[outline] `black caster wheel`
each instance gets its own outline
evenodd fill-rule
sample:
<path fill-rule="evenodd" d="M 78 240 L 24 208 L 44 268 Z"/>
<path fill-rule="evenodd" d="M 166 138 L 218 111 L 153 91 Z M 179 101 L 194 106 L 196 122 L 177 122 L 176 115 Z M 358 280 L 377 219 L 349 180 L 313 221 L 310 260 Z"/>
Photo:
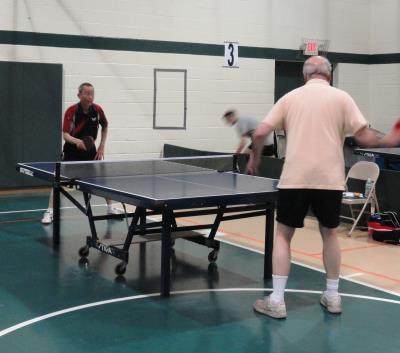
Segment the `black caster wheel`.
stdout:
<path fill-rule="evenodd" d="M 116 283 L 124 285 L 126 284 L 126 280 L 124 276 L 122 275 L 118 275 L 117 277 L 116 275 L 115 282 Z"/>
<path fill-rule="evenodd" d="M 89 260 L 85 257 L 81 257 L 83 258 L 80 258 L 78 262 L 79 266 L 83 268 L 87 268 L 89 265 Z"/>
<path fill-rule="evenodd" d="M 115 273 L 118 275 L 123 275 L 126 271 L 126 263 L 122 262 L 118 264 L 115 268 Z"/>
<path fill-rule="evenodd" d="M 218 267 L 216 263 L 215 262 L 211 262 L 208 266 L 208 272 L 211 273 L 217 273 L 218 269 Z"/>
<path fill-rule="evenodd" d="M 85 247 L 81 247 L 79 250 L 79 254 L 82 258 L 86 258 L 89 254 L 89 247 L 87 246 L 83 246 Z"/>
<path fill-rule="evenodd" d="M 208 259 L 210 263 L 215 263 L 218 257 L 218 251 L 216 250 L 214 250 L 210 252 L 208 256 Z"/>

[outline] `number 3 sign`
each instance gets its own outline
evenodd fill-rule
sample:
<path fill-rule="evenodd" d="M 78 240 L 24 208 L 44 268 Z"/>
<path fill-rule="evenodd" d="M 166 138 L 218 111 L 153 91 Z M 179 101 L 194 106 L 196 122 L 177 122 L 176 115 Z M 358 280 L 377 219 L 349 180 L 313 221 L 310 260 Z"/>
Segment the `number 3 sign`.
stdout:
<path fill-rule="evenodd" d="M 238 57 L 239 49 L 239 43 L 237 42 L 224 42 L 225 48 L 224 63 L 224 67 L 228 67 L 237 68 L 239 67 L 238 63 L 239 55 Z"/>

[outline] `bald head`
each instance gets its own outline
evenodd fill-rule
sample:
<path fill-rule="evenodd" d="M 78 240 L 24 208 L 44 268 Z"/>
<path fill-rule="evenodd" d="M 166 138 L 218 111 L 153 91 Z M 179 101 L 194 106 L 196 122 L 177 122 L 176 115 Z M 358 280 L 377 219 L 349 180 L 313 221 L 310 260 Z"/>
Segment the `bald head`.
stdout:
<path fill-rule="evenodd" d="M 324 57 L 320 56 L 313 56 L 306 60 L 303 66 L 303 72 L 304 78 L 306 82 L 313 78 L 321 78 L 330 81 L 331 77 L 332 66 L 328 59 Z"/>

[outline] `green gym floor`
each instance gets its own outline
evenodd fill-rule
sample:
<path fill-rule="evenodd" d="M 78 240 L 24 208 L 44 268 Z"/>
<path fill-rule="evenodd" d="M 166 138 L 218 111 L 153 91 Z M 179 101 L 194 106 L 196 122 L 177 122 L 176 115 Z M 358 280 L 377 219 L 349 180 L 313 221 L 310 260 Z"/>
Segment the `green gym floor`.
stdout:
<path fill-rule="evenodd" d="M 396 353 L 400 351 L 400 297 L 346 280 L 341 280 L 340 289 L 343 296 L 343 315 L 337 316 L 328 313 L 319 306 L 320 291 L 326 286 L 324 274 L 309 267 L 293 264 L 286 297 L 288 316 L 287 320 L 276 320 L 254 313 L 251 306 L 257 298 L 269 293 L 271 282 L 263 280 L 263 254 L 223 241 L 216 268 L 208 270 L 208 249 L 184 240 L 176 240 L 175 255 L 171 263 L 172 283 L 172 295 L 168 298 L 159 298 L 160 266 L 160 244 L 155 242 L 134 246 L 124 278 L 115 279 L 114 268 L 120 261 L 91 249 L 88 264 L 79 264 L 78 250 L 84 243 L 89 231 L 87 220 L 64 200 L 61 227 L 61 245 L 57 248 L 52 247 L 52 226 L 44 226 L 39 222 L 48 199 L 46 192 L 0 196 L 0 353 L 122 352 L 180 352 L 228 352 L 319 353 L 331 352 Z M 102 221 L 97 224 L 100 237 L 114 238 L 126 233 L 126 224 L 122 221 Z M 105 206 L 95 207 L 97 214 L 105 211 Z M 97 204 L 102 204 L 103 200 L 97 198 Z"/>

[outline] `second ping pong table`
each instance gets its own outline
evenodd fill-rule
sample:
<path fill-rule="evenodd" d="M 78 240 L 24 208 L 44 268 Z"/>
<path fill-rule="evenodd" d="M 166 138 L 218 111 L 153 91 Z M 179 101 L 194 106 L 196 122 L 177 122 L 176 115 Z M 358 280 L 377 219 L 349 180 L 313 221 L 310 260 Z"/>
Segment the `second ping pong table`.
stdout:
<path fill-rule="evenodd" d="M 391 167 L 391 163 L 393 163 L 400 164 L 400 150 L 399 146 L 394 148 L 359 148 L 354 150 L 354 153 L 365 157 L 380 158 L 383 160 L 383 167 L 386 169 L 392 169 Z"/>
<path fill-rule="evenodd" d="M 272 249 L 274 229 L 274 212 L 277 193 L 277 180 L 246 175 L 233 172 L 225 164 L 235 165 L 235 158 L 231 156 L 183 158 L 171 158 L 148 160 L 124 161 L 56 162 L 18 163 L 17 170 L 26 175 L 48 181 L 53 185 L 53 206 L 54 210 L 53 233 L 53 241 L 56 245 L 60 240 L 60 195 L 62 194 L 87 216 L 91 233 L 86 239 L 86 245 L 79 250 L 80 257 L 85 258 L 89 255 L 89 249 L 93 248 L 123 261 L 116 266 L 116 274 L 121 275 L 125 272 L 129 257 L 129 249 L 136 236 L 153 238 L 156 234 L 161 242 L 161 296 L 168 296 L 170 292 L 170 269 L 171 247 L 175 237 L 180 237 L 200 244 L 212 249 L 208 257 L 211 263 L 216 262 L 220 244 L 215 238 L 220 222 L 230 220 L 265 215 L 265 243 L 264 278 L 270 279 L 272 275 Z M 95 221 L 125 216 L 132 217 L 124 243 L 116 245 L 103 243 L 97 236 Z M 92 194 L 119 202 L 124 205 L 125 215 L 93 215 L 91 204 Z M 200 215 L 215 215 L 214 223 L 185 226 L 178 225 L 177 220 Z M 82 192 L 84 203 L 80 202 L 64 189 L 65 186 L 73 187 Z M 161 214 L 161 221 L 147 222 L 147 217 Z M 134 213 L 130 214 L 126 212 L 125 204 L 136 206 Z M 208 238 L 195 232 L 203 229 L 209 229 Z M 222 169 L 212 166 L 216 160 L 225 165 Z"/>

